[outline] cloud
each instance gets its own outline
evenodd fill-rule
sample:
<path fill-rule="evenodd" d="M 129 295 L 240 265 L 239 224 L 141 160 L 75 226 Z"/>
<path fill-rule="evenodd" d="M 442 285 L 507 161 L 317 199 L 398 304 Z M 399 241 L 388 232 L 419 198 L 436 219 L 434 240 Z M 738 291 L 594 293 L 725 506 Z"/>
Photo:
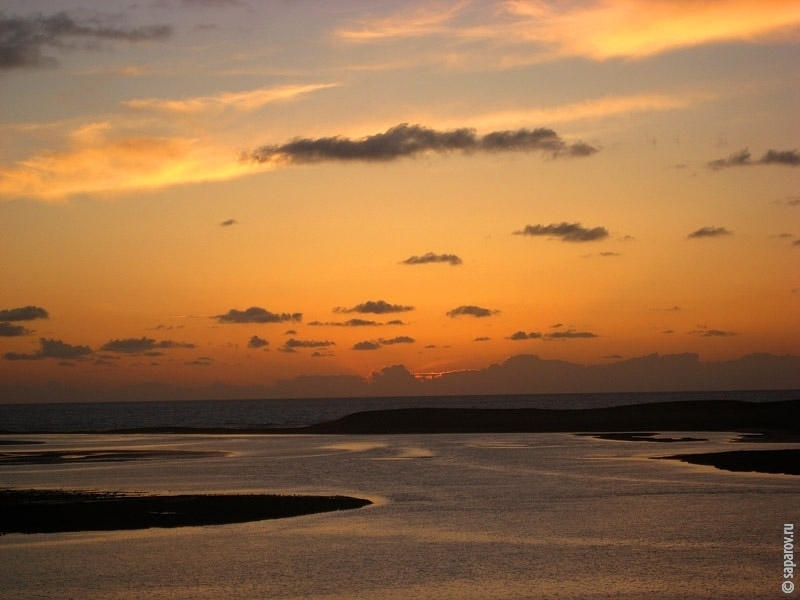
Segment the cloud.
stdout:
<path fill-rule="evenodd" d="M 24 307 L 0 310 L 0 321 L 24 321 L 38 319 L 45 319 L 49 317 L 48 312 L 43 308 L 31 305 L 29 305 Z"/>
<path fill-rule="evenodd" d="M 234 219 L 230 218 L 219 223 L 219 225 L 223 227 L 227 227 L 232 226 L 238 224 L 238 223 L 239 222 Z"/>
<path fill-rule="evenodd" d="M 335 342 L 331 341 L 305 340 L 299 340 L 294 338 L 290 338 L 278 349 L 283 352 L 291 353 L 295 352 L 297 348 L 326 348 L 335 345 Z"/>
<path fill-rule="evenodd" d="M 642 0 L 637 2 L 626 0 L 595 0 L 587 2 L 562 2 L 535 0 L 509 0 L 499 3 L 475 3 L 461 2 L 445 8 L 404 9 L 396 14 L 364 20 L 335 32 L 339 38 L 350 42 L 373 43 L 435 35 L 442 39 L 441 44 L 451 40 L 462 48 L 473 42 L 481 51 L 487 41 L 496 46 L 509 48 L 516 54 L 524 53 L 517 62 L 552 60 L 567 56 L 578 56 L 600 61 L 619 57 L 642 58 L 677 49 L 715 43 L 736 41 L 750 43 L 789 39 L 800 20 L 796 7 L 790 2 L 777 1 L 763 2 L 754 10 L 752 0 L 723 0 L 712 2 Z"/>
<path fill-rule="evenodd" d="M 356 27 L 339 29 L 336 33 L 337 36 L 348 41 L 361 42 L 395 38 L 416 37 L 447 31 L 446 24 L 466 5 L 465 1 L 443 10 L 425 7 L 421 8 L 406 9 L 399 14 L 372 20 L 362 20 Z"/>
<path fill-rule="evenodd" d="M 257 348 L 261 348 L 268 345 L 269 343 L 268 341 L 256 335 L 253 335 L 248 342 L 247 347 L 256 349 Z"/>
<path fill-rule="evenodd" d="M 114 339 L 101 346 L 101 350 L 111 352 L 134 354 L 140 354 L 157 355 L 161 353 L 153 353 L 154 350 L 181 348 L 195 348 L 194 344 L 182 342 L 177 342 L 169 340 L 157 341 L 151 338 L 141 337 L 143 338 L 136 338 Z"/>
<path fill-rule="evenodd" d="M 428 153 L 444 154 L 451 152 L 475 153 L 516 152 L 539 151 L 553 158 L 572 156 L 577 157 L 592 155 L 598 149 L 581 142 L 569 144 L 560 138 L 553 130 L 545 128 L 497 131 L 479 137 L 473 129 L 463 128 L 445 131 L 439 131 L 418 125 L 400 124 L 383 132 L 356 140 L 340 136 L 320 138 L 296 138 L 282 145 L 265 145 L 242 157 L 258 163 L 287 164 L 305 164 L 335 161 L 385 162 Z"/>
<path fill-rule="evenodd" d="M 461 258 L 453 254 L 436 254 L 432 252 L 428 252 L 421 256 L 412 256 L 401 262 L 401 264 L 414 265 L 434 263 L 447 263 L 453 266 L 461 265 L 462 261 Z"/>
<path fill-rule="evenodd" d="M 20 325 L 14 325 L 9 322 L 0 322 L 0 337 L 12 337 L 26 335 L 32 333 L 32 331 Z"/>
<path fill-rule="evenodd" d="M 498 313 L 501 311 L 470 305 L 462 305 L 447 312 L 446 315 L 452 318 L 465 315 L 468 315 L 476 317 L 488 317 Z"/>
<path fill-rule="evenodd" d="M 191 361 L 186 362 L 183 364 L 190 366 L 211 366 L 213 363 L 213 359 L 210 357 L 199 357 Z"/>
<path fill-rule="evenodd" d="M 262 323 L 297 322 L 302 321 L 302 313 L 273 313 L 260 307 L 253 306 L 244 310 L 230 309 L 226 314 L 213 316 L 221 323 Z"/>
<path fill-rule="evenodd" d="M 398 337 L 387 339 L 382 338 L 375 340 L 369 340 L 356 343 L 352 348 L 354 350 L 376 350 L 383 346 L 399 344 L 416 343 L 415 339 L 408 336 L 396 336 Z"/>
<path fill-rule="evenodd" d="M 528 225 L 522 230 L 514 231 L 512 235 L 544 236 L 557 237 L 566 242 L 584 242 L 601 240 L 606 238 L 609 234 L 608 230 L 604 227 L 585 228 L 578 223 L 569 223 L 563 222 L 558 224 L 542 225 Z"/>
<path fill-rule="evenodd" d="M 749 150 L 745 148 L 722 159 L 718 159 L 708 162 L 706 166 L 713 170 L 719 170 L 725 168 L 745 166 L 764 165 L 781 165 L 795 167 L 800 166 L 800 153 L 796 149 L 792 150 L 780 151 L 771 149 L 766 151 L 760 159 L 754 161 Z"/>
<path fill-rule="evenodd" d="M 368 341 L 363 341 L 355 344 L 352 348 L 354 350 L 375 350 L 379 349 L 382 345 L 378 342 Z"/>
<path fill-rule="evenodd" d="M 716 329 L 710 329 L 705 327 L 701 327 L 695 330 L 689 331 L 689 335 L 695 335 L 701 337 L 729 337 L 733 336 L 738 335 L 737 332 L 732 331 L 728 331 Z"/>
<path fill-rule="evenodd" d="M 543 337 L 541 333 L 537 332 L 533 332 L 527 333 L 520 330 L 505 339 L 517 341 L 532 339 L 540 339 Z"/>
<path fill-rule="evenodd" d="M 373 301 L 370 300 L 350 308 L 337 307 L 332 310 L 338 313 L 366 313 L 383 314 L 390 313 L 405 312 L 414 310 L 413 306 L 400 305 L 387 303 L 383 300 Z"/>
<path fill-rule="evenodd" d="M 570 329 L 569 330 L 553 332 L 544 336 L 544 340 L 555 340 L 578 339 L 586 339 L 599 337 L 597 334 L 586 331 L 577 331 Z"/>
<path fill-rule="evenodd" d="M 232 158 L 230 148 L 214 146 L 213 142 L 195 137 L 157 136 L 150 133 L 138 135 L 126 130 L 120 135 L 113 135 L 111 122 L 103 122 L 81 127 L 71 133 L 67 141 L 69 147 L 64 150 L 44 150 L 8 166 L 0 166 L 0 197 L 11 198 L 18 196 L 50 200 L 57 200 L 77 194 L 94 193 L 109 193 L 158 188 L 184 183 L 226 180 L 248 173 L 248 169 Z"/>
<path fill-rule="evenodd" d="M 357 318 L 353 318 L 343 322 L 327 322 L 313 321 L 308 323 L 309 326 L 326 326 L 349 327 L 360 327 L 381 326 L 384 324 L 376 321 Z M 393 321 L 387 324 L 401 324 L 403 322 Z"/>
<path fill-rule="evenodd" d="M 44 338 L 40 338 L 39 342 L 40 346 L 39 350 L 35 353 L 31 354 L 11 353 L 4 354 L 3 357 L 8 360 L 37 360 L 51 358 L 58 359 L 79 360 L 89 355 L 93 352 L 89 346 L 71 345 L 59 340 Z"/>
<path fill-rule="evenodd" d="M 268 87 L 238 92 L 225 92 L 213 95 L 199 96 L 181 99 L 159 99 L 155 98 L 137 99 L 126 101 L 123 105 L 130 109 L 163 113 L 174 116 L 219 114 L 225 110 L 232 110 L 244 112 L 254 111 L 268 104 L 279 101 L 287 101 L 308 93 L 337 86 L 339 84 L 320 84 L 292 85 Z"/>
<path fill-rule="evenodd" d="M 711 238 L 732 235 L 732 232 L 724 227 L 716 227 L 706 226 L 692 232 L 687 235 L 687 239 Z"/>
<path fill-rule="evenodd" d="M 473 340 L 475 342 L 481 342 L 488 341 L 492 338 L 484 336 L 483 336 L 479 337 L 478 337 Z"/>
<path fill-rule="evenodd" d="M 533 339 L 542 339 L 546 341 L 555 341 L 573 339 L 585 339 L 599 337 L 597 334 L 586 331 L 576 331 L 572 329 L 561 330 L 550 333 L 544 334 L 537 332 L 533 332 L 527 333 L 523 331 L 518 331 L 505 339 L 515 341 L 519 341 Z"/>
<path fill-rule="evenodd" d="M 755 11 L 751 0 L 725 0 L 707 3 L 684 0 L 665 2 L 654 0 L 631 2 L 624 0 L 600 0 L 582 3 L 542 2 L 538 0 L 511 0 L 504 5 L 509 14 L 518 19 L 513 30 L 518 37 L 530 42 L 543 44 L 556 56 L 584 56 L 598 61 L 618 57 L 645 57 L 680 48 L 731 41 L 753 42 L 785 38 L 800 22 L 800 15 L 791 2 L 762 2 Z"/>
<path fill-rule="evenodd" d="M 40 14 L 28 17 L 7 17 L 0 12 L 0 70 L 8 70 L 18 68 L 31 68 L 57 65 L 57 60 L 43 53 L 45 48 L 60 49 L 76 47 L 75 42 L 79 40 L 85 40 L 84 48 L 92 48 L 92 43 L 99 40 L 136 42 L 165 40 L 172 34 L 172 28 L 166 25 L 159 25 L 127 28 L 105 25 L 95 20 L 78 21 L 64 12 L 60 12 L 46 17 Z"/>

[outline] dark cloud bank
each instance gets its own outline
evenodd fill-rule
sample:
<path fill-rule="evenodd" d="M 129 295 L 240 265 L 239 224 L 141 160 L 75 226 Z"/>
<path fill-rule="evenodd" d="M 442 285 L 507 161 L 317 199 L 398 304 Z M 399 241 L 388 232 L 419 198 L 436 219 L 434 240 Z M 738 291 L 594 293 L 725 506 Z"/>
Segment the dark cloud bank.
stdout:
<path fill-rule="evenodd" d="M 527 152 L 538 151 L 552 158 L 588 156 L 597 152 L 597 148 L 581 142 L 567 143 L 553 130 L 544 128 L 497 131 L 482 136 L 468 128 L 440 131 L 419 125 L 400 124 L 384 132 L 358 139 L 337 136 L 318 138 L 296 138 L 284 144 L 262 146 L 242 157 L 259 163 L 276 161 L 291 164 L 305 164 L 332 161 L 347 161 L 384 162 L 431 153 L 443 154 L 453 152 L 470 153 Z"/>
<path fill-rule="evenodd" d="M 18 68 L 31 68 L 57 65 L 57 60 L 44 54 L 44 48 L 61 49 L 78 47 L 78 43 L 82 42 L 84 47 L 90 48 L 99 41 L 116 41 L 137 42 L 166 39 L 172 34 L 172 28 L 166 25 L 158 25 L 139 27 L 119 27 L 105 24 L 96 19 L 77 20 L 65 12 L 47 16 L 40 14 L 24 17 L 10 16 L 0 13 L 0 71 Z"/>
<path fill-rule="evenodd" d="M 789 355 L 751 354 L 735 360 L 712 362 L 701 361 L 696 353 L 669 355 L 654 354 L 602 365 L 583 365 L 557 360 L 546 360 L 534 355 L 518 355 L 480 370 L 447 373 L 438 378 L 418 380 L 401 365 L 386 367 L 365 378 L 353 375 L 305 376 L 279 381 L 271 386 L 252 385 L 239 386 L 217 383 L 209 387 L 181 388 L 159 383 L 141 384 L 106 392 L 93 388 L 76 389 L 54 384 L 42 387 L 0 386 L 0 399 L 7 402 L 37 401 L 42 402 L 120 400 L 233 399 L 242 398 L 357 397 L 424 395 L 462 395 L 642 392 L 734 390 L 800 389 L 800 357 Z"/>

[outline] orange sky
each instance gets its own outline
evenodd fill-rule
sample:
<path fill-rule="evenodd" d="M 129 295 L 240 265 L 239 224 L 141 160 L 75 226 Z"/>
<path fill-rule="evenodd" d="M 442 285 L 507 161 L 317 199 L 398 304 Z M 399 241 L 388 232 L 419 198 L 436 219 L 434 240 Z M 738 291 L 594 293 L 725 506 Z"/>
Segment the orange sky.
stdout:
<path fill-rule="evenodd" d="M 751 353 L 800 354 L 800 209 L 797 77 L 800 10 L 796 2 L 730 0 L 714 2 L 546 1 L 383 3 L 162 1 L 143 5 L 69 2 L 5 2 L 0 20 L 16 36 L 0 43 L 0 247 L 0 379 L 6 384 L 33 387 L 48 383 L 108 389 L 153 382 L 179 386 L 264 385 L 303 375 L 359 375 L 402 363 L 412 374 L 484 368 L 521 353 L 595 366 L 652 354 L 697 353 L 703 361 L 725 361 Z"/>

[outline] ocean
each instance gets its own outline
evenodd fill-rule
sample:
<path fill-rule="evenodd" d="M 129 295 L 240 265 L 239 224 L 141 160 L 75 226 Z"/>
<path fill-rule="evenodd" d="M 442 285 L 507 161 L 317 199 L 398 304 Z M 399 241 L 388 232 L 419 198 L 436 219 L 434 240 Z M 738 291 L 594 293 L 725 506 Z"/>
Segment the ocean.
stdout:
<path fill-rule="evenodd" d="M 630 403 L 631 396 L 585 395 L 432 399 L 388 399 L 51 405 L 0 407 L 1 437 L 0 454 L 58 450 L 73 458 L 52 463 L 0 464 L 0 487 L 168 493 L 235 493 L 340 494 L 370 499 L 373 505 L 355 510 L 241 524 L 169 529 L 0 536 L 0 598 L 150 599 L 428 599 L 709 599 L 796 598 L 783 592 L 783 525 L 800 521 L 797 476 L 731 472 L 659 458 L 680 453 L 763 448 L 765 443 L 739 442 L 731 432 L 691 432 L 696 441 L 665 443 L 608 440 L 565 433 L 393 435 L 256 435 L 242 431 L 226 434 L 111 434 L 103 431 L 151 426 L 228 427 L 232 429 L 309 424 L 361 409 L 409 406 L 486 406 L 584 407 Z M 92 451 L 152 450 L 137 461 L 82 461 Z M 749 399 L 765 401 L 796 398 L 797 392 L 747 392 Z M 662 394 L 646 394 L 638 402 L 670 400 Z M 743 400 L 741 393 L 701 396 Z M 799 447 L 795 444 L 769 444 L 770 448 Z"/>

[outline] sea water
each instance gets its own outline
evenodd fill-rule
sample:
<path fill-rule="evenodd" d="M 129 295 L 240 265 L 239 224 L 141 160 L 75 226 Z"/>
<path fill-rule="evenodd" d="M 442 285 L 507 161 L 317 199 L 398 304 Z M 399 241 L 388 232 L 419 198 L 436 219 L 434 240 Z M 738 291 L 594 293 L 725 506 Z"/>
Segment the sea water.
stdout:
<path fill-rule="evenodd" d="M 361 509 L 242 524 L 170 529 L 0 536 L 0 597 L 19 599 L 325 599 L 549 599 L 788 598 L 783 592 L 783 525 L 800 521 L 796 476 L 728 472 L 654 457 L 680 453 L 759 448 L 764 444 L 734 442 L 735 433 L 691 433 L 704 441 L 666 443 L 604 440 L 570 434 L 478 434 L 343 436 L 293 435 L 116 435 L 4 434 L 4 441 L 38 441 L 44 444 L 0 447 L 1 452 L 64 450 L 75 458 L 51 464 L 0 465 L 0 487 L 75 489 L 161 493 L 275 493 L 342 494 L 371 499 L 374 504 Z M 97 450 L 149 450 L 148 460 L 90 462 L 80 457 Z M 223 453 L 202 455 L 172 454 L 176 450 Z"/>

